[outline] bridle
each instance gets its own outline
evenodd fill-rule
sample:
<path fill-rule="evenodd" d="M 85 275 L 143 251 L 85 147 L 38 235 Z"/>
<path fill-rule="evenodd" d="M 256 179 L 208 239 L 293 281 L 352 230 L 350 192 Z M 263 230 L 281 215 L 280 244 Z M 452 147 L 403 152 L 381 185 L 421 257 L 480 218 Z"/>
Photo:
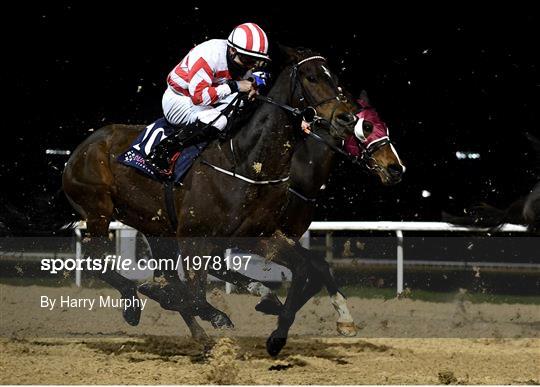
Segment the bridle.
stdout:
<path fill-rule="evenodd" d="M 302 103 L 305 100 L 307 104 L 306 108 L 310 107 L 316 110 L 320 106 L 332 101 L 344 102 L 348 101 L 346 97 L 343 93 L 341 88 L 337 85 L 333 78 L 328 73 L 333 88 L 335 91 L 335 95 L 317 102 L 313 101 L 309 93 L 307 93 L 303 84 L 298 78 L 298 70 L 304 63 L 315 60 L 319 60 L 324 62 L 328 61 L 323 56 L 312 56 L 302 60 L 293 66 L 291 70 L 291 97 L 293 97 L 299 85 L 301 90 L 299 99 Z M 332 121 L 337 105 L 336 105 L 330 117 L 330 122 Z"/>
<path fill-rule="evenodd" d="M 335 128 L 332 121 L 338 106 L 337 103 L 333 110 L 329 120 L 322 117 L 317 114 L 317 108 L 331 101 L 346 102 L 347 98 L 331 76 L 329 76 L 336 94 L 321 101 L 314 101 L 303 85 L 298 76 L 298 70 L 304 63 L 315 60 L 320 60 L 326 62 L 326 58 L 319 56 L 310 56 L 293 65 L 291 69 L 291 89 L 290 98 L 293 98 L 298 89 L 300 89 L 300 95 L 298 98 L 300 102 L 305 102 L 303 109 L 293 107 L 289 105 L 276 101 L 270 97 L 261 95 L 257 95 L 255 99 L 275 105 L 297 117 L 301 118 L 311 124 L 323 125 L 329 127 Z M 361 144 L 363 151 L 360 158 L 351 155 L 346 152 L 310 129 L 303 129 L 304 133 L 327 146 L 335 152 L 340 154 L 355 164 L 364 166 L 368 169 L 375 169 L 376 165 L 370 166 L 369 161 L 373 159 L 372 155 L 375 151 L 390 142 L 382 143 L 373 148 Z M 261 181 L 248 178 L 235 172 L 236 167 L 231 171 L 221 168 L 210 163 L 202 159 L 202 163 L 221 173 L 237 178 L 250 184 L 261 185 L 271 185 L 286 182 L 289 178 L 289 176 L 282 178 Z M 236 165 L 236 160 L 233 143 L 231 138 L 231 151 Z M 238 109 L 238 103 L 234 109 Z M 298 195 L 299 194 L 293 191 L 292 192 Z"/>
<path fill-rule="evenodd" d="M 295 108 L 285 104 L 278 102 L 267 96 L 257 95 L 256 98 L 261 101 L 275 105 L 291 113 L 293 116 L 300 117 L 311 124 L 321 125 L 335 128 L 332 121 L 338 106 L 336 105 L 333 110 L 329 120 L 322 117 L 317 114 L 317 108 L 331 101 L 346 102 L 347 98 L 331 76 L 330 77 L 333 87 L 336 92 L 334 96 L 318 101 L 314 101 L 301 82 L 298 77 L 298 70 L 300 66 L 309 61 L 316 60 L 320 60 L 326 62 L 326 58 L 319 56 L 312 56 L 304 59 L 292 66 L 291 73 L 291 99 L 295 94 L 297 89 L 300 89 L 300 96 L 297 98 L 302 102 L 306 101 L 303 109 Z M 354 164 L 362 166 L 371 171 L 380 169 L 373 157 L 373 154 L 382 147 L 391 143 L 390 138 L 386 136 L 367 145 L 359 141 L 358 143 L 362 150 L 362 153 L 360 157 L 353 156 L 334 144 L 311 129 L 303 129 L 304 133 L 338 153 L 350 161 Z"/>
<path fill-rule="evenodd" d="M 332 121 L 337 107 L 337 103 L 333 110 L 329 120 L 324 119 L 316 114 L 316 108 L 326 103 L 337 100 L 339 102 L 346 102 L 347 98 L 331 76 L 329 77 L 336 92 L 334 96 L 325 99 L 316 103 L 310 100 L 310 94 L 307 93 L 302 83 L 298 79 L 298 69 L 303 63 L 313 60 L 321 60 L 326 62 L 326 58 L 319 56 L 313 56 L 304 59 L 293 66 L 291 73 L 292 80 L 291 85 L 292 89 L 291 94 L 291 98 L 300 84 L 301 92 L 300 101 L 306 101 L 308 104 L 304 110 L 312 108 L 315 112 L 313 119 L 310 123 L 323 124 L 329 127 L 334 127 Z M 367 145 L 361 141 L 358 142 L 362 152 L 360 157 L 356 157 L 349 154 L 343 150 L 310 129 L 303 131 L 316 140 L 324 144 L 330 148 L 335 152 L 340 154 L 355 164 L 362 166 L 371 171 L 382 169 L 376 162 L 373 156 L 378 150 L 387 145 L 392 146 L 389 136 L 385 136 L 372 142 Z M 361 111 L 365 107 L 361 107 Z"/>
<path fill-rule="evenodd" d="M 385 136 L 372 142 L 366 145 L 360 141 L 358 143 L 362 150 L 361 156 L 357 158 L 357 163 L 358 163 L 367 169 L 371 171 L 382 170 L 383 168 L 379 166 L 373 156 L 378 150 L 387 145 L 392 146 L 391 139 L 387 136 Z"/>
<path fill-rule="evenodd" d="M 267 96 L 257 95 L 256 99 L 275 105 L 287 111 L 297 117 L 299 117 L 311 123 L 323 123 L 327 126 L 336 129 L 332 122 L 338 105 L 335 106 L 330 116 L 330 119 L 325 119 L 317 114 L 317 108 L 329 102 L 335 101 L 340 102 L 346 102 L 347 98 L 331 76 L 330 77 L 335 94 L 320 101 L 314 101 L 310 94 L 306 90 L 298 76 L 298 70 L 303 64 L 314 60 L 318 60 L 326 62 L 326 58 L 316 55 L 305 58 L 291 67 L 291 83 L 290 100 L 294 97 L 298 89 L 300 90 L 298 100 L 305 106 L 301 109 L 292 107 L 288 105 L 278 102 Z"/>

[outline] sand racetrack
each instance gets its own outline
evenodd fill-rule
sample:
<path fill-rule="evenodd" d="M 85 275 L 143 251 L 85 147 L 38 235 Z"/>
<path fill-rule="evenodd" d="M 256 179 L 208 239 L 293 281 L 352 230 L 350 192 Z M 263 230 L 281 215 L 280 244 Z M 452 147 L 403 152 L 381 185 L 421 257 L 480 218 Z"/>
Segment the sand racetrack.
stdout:
<path fill-rule="evenodd" d="M 459 300 L 448 303 L 432 303 L 407 299 L 393 300 L 352 298 L 348 301 L 361 332 L 354 338 L 338 337 L 335 331 L 335 315 L 326 297 L 315 298 L 299 312 L 288 343 L 277 359 L 270 358 L 265 352 L 265 339 L 275 325 L 275 317 L 261 315 L 253 309 L 258 299 L 245 295 L 226 295 L 217 290 L 208 295 L 210 302 L 229 314 L 236 325 L 234 330 L 215 331 L 206 323 L 201 323 L 218 343 L 210 352 L 204 352 L 201 346 L 190 340 L 187 329 L 176 313 L 164 311 L 156 303 L 149 301 L 136 328 L 123 323 L 120 310 L 103 308 L 94 310 L 59 308 L 50 311 L 40 308 L 40 296 L 98 297 L 102 295 L 117 295 L 112 290 L 0 285 L 0 383 L 7 384 L 203 384 L 209 383 L 260 384 L 427 384 L 451 383 L 482 384 L 538 384 L 540 380 L 540 309 L 539 305 L 505 304 L 473 304 Z"/>

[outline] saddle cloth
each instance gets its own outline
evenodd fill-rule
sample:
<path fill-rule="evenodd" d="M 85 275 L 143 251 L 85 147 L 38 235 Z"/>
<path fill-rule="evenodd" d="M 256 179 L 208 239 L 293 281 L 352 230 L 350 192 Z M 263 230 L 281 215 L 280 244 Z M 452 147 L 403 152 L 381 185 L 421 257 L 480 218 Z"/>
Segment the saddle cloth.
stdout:
<path fill-rule="evenodd" d="M 154 168 L 145 162 L 146 157 L 151 153 L 155 146 L 164 139 L 179 129 L 168 123 L 165 118 L 160 118 L 145 128 L 133 143 L 127 151 L 118 156 L 117 161 L 124 165 L 137 169 L 138 171 L 151 178 L 160 181 L 170 180 L 168 178 L 164 177 Z M 184 149 L 179 149 L 180 156 L 176 158 L 173 174 L 171 180 L 179 185 L 197 157 L 208 144 L 204 142 Z"/>

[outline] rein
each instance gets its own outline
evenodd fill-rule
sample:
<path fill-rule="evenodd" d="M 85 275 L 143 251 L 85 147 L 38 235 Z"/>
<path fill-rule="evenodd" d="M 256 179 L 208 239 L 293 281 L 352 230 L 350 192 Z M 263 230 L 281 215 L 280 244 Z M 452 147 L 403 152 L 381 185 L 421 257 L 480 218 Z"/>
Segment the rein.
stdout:
<path fill-rule="evenodd" d="M 304 133 L 333 150 L 334 152 L 339 153 L 354 164 L 362 166 L 370 170 L 377 169 L 377 166 L 371 166 L 368 161 L 372 159 L 372 155 L 383 146 L 391 142 L 388 136 L 383 137 L 380 139 L 373 142 L 366 146 L 361 141 L 359 144 L 363 151 L 360 158 L 351 155 L 331 142 L 311 130 L 307 128 L 303 129 Z M 306 119 L 306 114 L 308 110 L 315 109 L 311 106 L 310 106 L 303 110 L 278 102 L 269 97 L 258 95 L 257 99 L 277 106 L 289 112 L 295 117 L 299 117 L 311 123 L 331 124 L 324 119 L 316 115 L 315 114 L 311 120 Z"/>
<path fill-rule="evenodd" d="M 333 127 L 332 122 L 317 115 L 316 107 L 320 106 L 331 101 L 341 101 L 347 99 L 330 76 L 336 93 L 335 96 L 325 99 L 319 102 L 307 105 L 304 109 L 295 108 L 291 106 L 277 101 L 268 96 L 256 95 L 257 100 L 274 105 L 290 113 L 295 117 L 301 118 L 309 123 L 323 124 L 329 127 Z M 375 167 L 370 166 L 368 161 L 373 158 L 370 156 L 378 149 L 391 141 L 387 137 L 379 140 L 376 146 L 370 147 L 373 143 L 367 146 L 360 144 L 363 149 L 362 157 L 358 158 L 349 154 L 334 144 L 308 128 L 302 130 L 309 136 L 343 156 L 354 164 L 364 166 L 370 170 L 376 169 L 376 164 Z M 234 171 L 230 171 L 212 164 L 205 160 L 201 162 L 219 172 L 239 179 L 250 184 L 259 185 L 269 185 L 282 183 L 288 181 L 290 176 L 277 179 L 267 180 L 255 180 L 239 174 Z M 302 83 L 298 81 L 297 71 L 300 66 L 308 61 L 317 60 L 327 61 L 325 57 L 319 56 L 312 56 L 302 60 L 293 66 L 291 72 L 291 97 L 296 91 L 299 84 L 301 89 L 300 102 L 305 100 L 309 103 L 308 98 Z M 307 201 L 315 200 L 307 198 L 295 191 L 289 188 L 289 191 Z M 234 159 L 234 150 L 231 138 L 231 149 Z M 333 118 L 337 106 L 332 113 Z"/>

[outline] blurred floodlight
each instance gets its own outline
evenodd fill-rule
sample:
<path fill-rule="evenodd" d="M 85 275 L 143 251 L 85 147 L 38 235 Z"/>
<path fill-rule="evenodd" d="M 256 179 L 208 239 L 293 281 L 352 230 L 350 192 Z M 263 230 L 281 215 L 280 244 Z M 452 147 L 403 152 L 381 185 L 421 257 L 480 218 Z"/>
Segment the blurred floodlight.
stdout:
<path fill-rule="evenodd" d="M 427 198 L 431 196 L 431 192 L 427 191 L 428 190 L 423 190 L 422 192 L 422 196 L 423 198 Z"/>
<path fill-rule="evenodd" d="M 44 152 L 47 154 L 54 155 L 70 155 L 72 151 L 68 150 L 52 149 L 48 149 Z"/>
<path fill-rule="evenodd" d="M 456 154 L 456 158 L 459 160 L 478 160 L 481 158 L 480 153 L 474 152 L 461 151 L 457 151 Z"/>

